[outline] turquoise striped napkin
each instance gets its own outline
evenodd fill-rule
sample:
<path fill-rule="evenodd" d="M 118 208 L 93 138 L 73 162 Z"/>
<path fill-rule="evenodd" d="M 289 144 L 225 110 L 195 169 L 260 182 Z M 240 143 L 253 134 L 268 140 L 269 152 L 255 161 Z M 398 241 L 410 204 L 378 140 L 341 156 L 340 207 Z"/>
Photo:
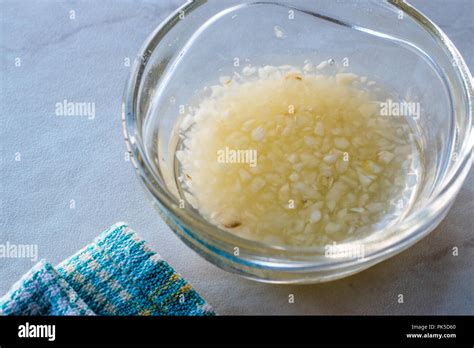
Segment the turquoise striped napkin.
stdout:
<path fill-rule="evenodd" d="M 197 292 L 165 261 L 156 253 L 131 229 L 125 223 L 118 223 L 106 230 L 89 245 L 55 267 L 44 261 L 40 262 L 18 281 L 7 294 L 0 299 L 0 315 L 191 315 L 195 316 L 214 315 L 213 310 Z"/>

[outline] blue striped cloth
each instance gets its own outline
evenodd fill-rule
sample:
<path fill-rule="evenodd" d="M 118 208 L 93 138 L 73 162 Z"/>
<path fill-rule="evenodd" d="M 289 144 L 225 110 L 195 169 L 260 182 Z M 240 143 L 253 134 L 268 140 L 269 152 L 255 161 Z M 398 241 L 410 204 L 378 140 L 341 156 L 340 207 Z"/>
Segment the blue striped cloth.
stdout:
<path fill-rule="evenodd" d="M 149 248 L 142 239 L 124 223 L 118 223 L 106 230 L 92 243 L 55 267 L 43 261 L 35 266 L 17 282 L 7 294 L 0 299 L 0 315 L 195 315 L 215 315 L 211 308 L 195 290 L 165 261 Z"/>

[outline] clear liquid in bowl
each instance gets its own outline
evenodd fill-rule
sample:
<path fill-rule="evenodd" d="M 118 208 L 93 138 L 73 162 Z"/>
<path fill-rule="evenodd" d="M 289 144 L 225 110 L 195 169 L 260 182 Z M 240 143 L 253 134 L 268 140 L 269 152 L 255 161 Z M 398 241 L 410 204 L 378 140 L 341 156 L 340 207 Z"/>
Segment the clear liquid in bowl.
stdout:
<path fill-rule="evenodd" d="M 327 65 L 324 61 L 315 68 L 311 63 L 300 69 L 292 66 L 255 68 L 247 67 L 233 77 L 220 77 L 220 84 L 208 87 L 210 93 L 194 105 L 192 112 L 182 119 L 177 131 L 180 140 L 175 155 L 175 173 L 182 197 L 207 220 L 213 224 L 247 239 L 283 246 L 317 246 L 337 242 L 358 240 L 400 221 L 413 203 L 422 175 L 422 156 L 412 121 L 420 115 L 416 104 L 391 98 L 389 93 L 368 78 L 350 73 L 324 73 Z"/>

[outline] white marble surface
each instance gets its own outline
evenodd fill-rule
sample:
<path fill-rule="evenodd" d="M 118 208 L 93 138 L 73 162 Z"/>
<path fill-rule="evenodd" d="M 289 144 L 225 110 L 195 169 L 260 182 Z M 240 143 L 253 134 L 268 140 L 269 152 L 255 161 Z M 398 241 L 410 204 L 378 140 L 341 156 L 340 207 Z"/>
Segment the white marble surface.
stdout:
<path fill-rule="evenodd" d="M 403 253 L 366 271 L 342 280 L 324 284 L 305 286 L 282 286 L 255 283 L 225 272 L 206 262 L 182 244 L 158 216 L 146 199 L 130 163 L 124 160 L 125 147 L 121 132 L 119 116 L 122 91 L 130 69 L 123 64 L 126 57 L 133 58 L 145 38 L 181 1 L 158 0 L 154 1 L 2 1 L 0 5 L 1 161 L 1 209 L 0 243 L 37 244 L 40 257 L 56 263 L 70 255 L 90 241 L 105 228 L 117 221 L 127 221 L 173 266 L 189 280 L 220 314 L 474 314 L 474 274 L 473 193 L 474 173 L 470 175 L 447 218 L 429 237 Z M 470 67 L 474 70 L 474 2 L 470 0 L 418 0 L 412 2 L 442 27 L 459 49 Z M 55 104 L 64 100 L 96 102 L 96 117 L 92 120 L 82 117 L 63 118 L 55 116 Z M 0 294 L 33 265 L 29 259 L 0 259 Z M 288 304 L 288 294 L 295 294 L 295 304 Z M 452 256 L 452 246 L 459 247 L 459 256 Z M 404 294 L 404 304 L 397 303 L 397 294 Z M 15 58 L 21 59 L 21 66 L 15 66 Z M 70 209 L 70 200 L 75 200 L 75 209 Z M 14 161 L 17 153 L 21 153 L 21 161 Z M 70 19 L 71 11 L 75 11 L 75 19 Z"/>

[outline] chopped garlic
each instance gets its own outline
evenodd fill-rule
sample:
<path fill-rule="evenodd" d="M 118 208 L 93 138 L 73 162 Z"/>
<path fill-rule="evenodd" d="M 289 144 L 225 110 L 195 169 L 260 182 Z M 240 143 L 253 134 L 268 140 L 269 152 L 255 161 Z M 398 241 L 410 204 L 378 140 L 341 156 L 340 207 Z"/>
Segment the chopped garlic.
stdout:
<path fill-rule="evenodd" d="M 360 90 L 353 81 L 367 82 L 367 78 L 348 73 L 339 73 L 334 76 L 312 73 L 314 66 L 308 61 L 302 69 L 286 66 L 245 67 L 238 79 L 226 77 L 220 79 L 221 85 L 208 87 L 214 92 L 181 121 L 179 136 L 183 145 L 175 155 L 181 166 L 178 181 L 182 185 L 185 199 L 208 220 L 222 228 L 246 238 L 277 245 L 308 246 L 341 241 L 351 238 L 362 238 L 373 230 L 377 224 L 393 221 L 408 206 L 409 196 L 416 192 L 417 176 L 413 168 L 419 168 L 419 155 L 404 118 L 378 118 L 377 100 L 368 89 L 371 80 Z M 228 162 L 218 162 L 215 155 L 226 148 L 229 155 Z M 330 63 L 325 61 L 316 66 L 317 71 L 325 69 Z M 396 204 L 400 199 L 407 204 Z"/>
<path fill-rule="evenodd" d="M 308 146 L 313 147 L 316 145 L 316 139 L 310 136 L 304 136 L 304 141 Z"/>
<path fill-rule="evenodd" d="M 263 188 L 266 182 L 262 179 L 257 177 L 252 182 L 250 188 L 252 192 L 256 192 Z"/>
<path fill-rule="evenodd" d="M 264 129 L 262 127 L 258 127 L 252 131 L 252 138 L 257 141 L 262 141 L 264 139 L 265 135 Z"/>
<path fill-rule="evenodd" d="M 378 155 L 379 160 L 384 163 L 387 164 L 391 162 L 395 156 L 393 153 L 386 151 L 380 151 Z"/>
<path fill-rule="evenodd" d="M 316 210 L 311 212 L 310 219 L 311 223 L 316 223 L 320 221 L 322 216 L 320 211 L 318 210 Z"/>
<path fill-rule="evenodd" d="M 357 79 L 357 75 L 356 75 L 352 73 L 338 73 L 340 74 L 336 74 L 336 79 L 337 83 L 345 85 L 347 84 L 351 84 L 353 81 Z"/>
<path fill-rule="evenodd" d="M 325 230 L 326 232 L 331 234 L 337 232 L 341 230 L 341 225 L 336 223 L 330 222 L 326 225 Z"/>
<path fill-rule="evenodd" d="M 329 154 L 331 155 L 326 155 L 323 159 L 325 163 L 331 164 L 335 163 L 337 159 L 337 155 L 335 154 Z"/>
<path fill-rule="evenodd" d="M 247 66 L 243 68 L 242 73 L 243 75 L 247 77 L 255 74 L 257 70 L 256 69 L 255 67 L 254 67 Z"/>
<path fill-rule="evenodd" d="M 321 63 L 317 65 L 316 69 L 319 70 L 321 70 L 325 68 L 329 65 L 329 62 L 327 61 L 322 61 Z"/>
<path fill-rule="evenodd" d="M 296 173 L 292 173 L 289 177 L 290 181 L 294 182 L 298 181 L 299 177 L 300 176 Z"/>
<path fill-rule="evenodd" d="M 335 138 L 334 142 L 336 147 L 340 149 L 346 149 L 348 148 L 350 144 L 348 140 L 344 138 Z"/>
<path fill-rule="evenodd" d="M 240 178 L 243 182 L 248 181 L 252 178 L 251 174 L 249 174 L 245 169 L 241 169 L 240 168 L 239 173 Z"/>
<path fill-rule="evenodd" d="M 315 131 L 314 130 L 315 134 L 316 134 L 320 136 L 324 136 L 324 126 L 322 122 L 316 122 Z"/>
<path fill-rule="evenodd" d="M 358 174 L 359 180 L 362 186 L 365 187 L 369 186 L 369 185 L 373 182 L 374 178 L 373 176 L 367 175 L 359 171 Z"/>
<path fill-rule="evenodd" d="M 303 69 L 306 73 L 311 72 L 315 71 L 314 70 L 314 66 L 311 62 L 307 62 L 304 66 Z"/>

